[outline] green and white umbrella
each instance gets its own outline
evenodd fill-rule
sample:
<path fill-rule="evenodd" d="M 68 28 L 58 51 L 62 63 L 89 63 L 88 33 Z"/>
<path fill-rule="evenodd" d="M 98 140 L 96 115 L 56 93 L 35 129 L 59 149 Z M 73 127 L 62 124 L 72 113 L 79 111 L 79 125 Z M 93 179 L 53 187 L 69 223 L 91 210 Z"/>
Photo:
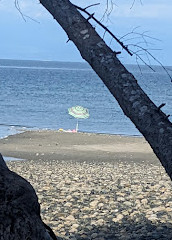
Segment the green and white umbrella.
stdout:
<path fill-rule="evenodd" d="M 75 106 L 68 109 L 69 114 L 77 119 L 76 132 L 78 131 L 78 119 L 84 119 L 89 118 L 89 111 L 88 109 L 81 106 Z"/>

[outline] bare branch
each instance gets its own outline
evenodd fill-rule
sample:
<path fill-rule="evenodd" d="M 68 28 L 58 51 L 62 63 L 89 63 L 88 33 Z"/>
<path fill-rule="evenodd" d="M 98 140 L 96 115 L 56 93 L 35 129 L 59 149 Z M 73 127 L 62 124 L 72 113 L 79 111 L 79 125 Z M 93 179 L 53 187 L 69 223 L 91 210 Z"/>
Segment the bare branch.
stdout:
<path fill-rule="evenodd" d="M 106 8 L 104 13 L 101 19 L 100 18 L 100 23 L 102 20 L 103 22 L 106 15 L 107 17 L 108 21 L 109 19 L 109 17 L 112 11 L 113 11 L 113 7 L 114 5 L 117 6 L 113 1 L 113 0 L 106 0 Z M 110 3 L 108 2 L 110 1 Z"/>
<path fill-rule="evenodd" d="M 133 0 L 133 2 L 130 8 L 131 9 L 132 9 L 135 3 L 135 0 Z"/>
<path fill-rule="evenodd" d="M 143 75 L 142 70 L 138 61 L 138 57 L 136 55 L 136 59 L 137 65 L 142 75 Z"/>
<path fill-rule="evenodd" d="M 133 34 L 136 35 L 147 38 L 158 41 L 162 41 L 161 40 L 151 36 L 150 36 L 145 33 L 148 33 L 148 31 L 144 31 L 143 33 L 136 32 L 135 30 L 141 27 L 139 26 L 136 27 L 130 32 L 124 35 L 120 38 L 120 40 L 125 38 L 126 36 L 133 35 Z"/>
<path fill-rule="evenodd" d="M 159 60 L 152 55 L 149 51 L 150 50 L 156 50 L 154 49 L 149 49 L 149 50 L 141 46 L 136 45 L 134 44 L 130 44 L 130 46 L 133 46 L 137 48 L 139 50 L 135 51 L 132 51 L 133 55 L 134 55 L 138 58 L 147 66 L 153 71 L 155 72 L 155 71 L 151 66 L 151 65 L 146 63 L 145 61 L 141 56 L 140 52 L 144 52 L 142 53 L 146 54 L 147 58 L 151 57 L 149 58 L 151 58 L 160 65 L 169 77 L 172 83 L 172 77 L 169 73 L 168 71 Z M 149 61 L 150 63 L 150 60 Z"/>
<path fill-rule="evenodd" d="M 132 9 L 136 1 L 137 0 L 133 0 L 132 4 L 130 8 L 131 9 Z M 141 5 L 143 5 L 142 1 L 140 0 L 139 0 Z"/>
<path fill-rule="evenodd" d="M 14 3 L 17 10 L 18 10 L 22 17 L 25 22 L 26 22 L 26 18 L 28 18 L 33 21 L 37 23 L 41 23 L 40 22 L 22 13 L 18 0 L 15 0 Z"/>
<path fill-rule="evenodd" d="M 22 17 L 25 22 L 26 22 L 26 20 L 20 8 L 18 0 L 15 0 L 15 3 L 14 1 L 16 9 L 18 10 Z"/>
<path fill-rule="evenodd" d="M 96 6 L 101 4 L 99 3 L 95 3 L 97 4 L 93 4 L 88 6 L 84 8 L 85 10 L 91 7 Z"/>
<path fill-rule="evenodd" d="M 103 38 L 102 36 L 103 40 L 107 31 L 105 30 L 103 34 Z"/>
<path fill-rule="evenodd" d="M 161 50 L 161 49 L 150 48 L 149 46 L 154 44 L 150 42 L 148 42 L 148 39 L 157 40 L 155 41 L 160 41 L 159 39 L 152 37 L 147 34 L 148 31 L 144 31 L 143 33 L 141 33 L 134 31 L 140 27 L 138 26 L 135 28 L 130 32 L 122 36 L 119 40 L 123 39 L 123 41 L 125 44 L 125 46 L 127 41 L 127 46 L 136 58 L 136 62 L 138 63 L 138 59 L 139 59 L 148 67 L 153 71 L 155 72 L 155 71 L 152 66 L 151 68 L 151 63 L 150 59 L 152 59 L 160 65 L 167 74 L 171 81 L 172 83 L 172 78 L 168 71 L 159 60 L 154 57 L 150 52 L 150 51 Z M 134 37 L 128 38 L 126 40 L 126 37 L 130 36 L 131 35 Z M 146 62 L 142 56 L 146 57 L 147 61 Z M 137 40 L 137 42 L 133 44 L 133 40 Z M 133 49 L 134 47 L 134 51 Z M 147 62 L 148 60 L 148 64 Z"/>

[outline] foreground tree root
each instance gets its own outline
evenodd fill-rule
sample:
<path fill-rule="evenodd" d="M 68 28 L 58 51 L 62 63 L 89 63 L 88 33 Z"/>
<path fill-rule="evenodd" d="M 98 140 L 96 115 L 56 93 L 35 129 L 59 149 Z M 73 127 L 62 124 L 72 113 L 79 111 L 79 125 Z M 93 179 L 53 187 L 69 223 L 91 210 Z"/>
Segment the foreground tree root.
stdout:
<path fill-rule="evenodd" d="M 41 219 L 40 214 L 40 207 L 36 193 L 32 186 L 25 179 L 13 172 L 9 170 L 0 153 L 0 240 L 47 240 L 56 239 L 56 238 L 51 229 L 45 225 Z"/>

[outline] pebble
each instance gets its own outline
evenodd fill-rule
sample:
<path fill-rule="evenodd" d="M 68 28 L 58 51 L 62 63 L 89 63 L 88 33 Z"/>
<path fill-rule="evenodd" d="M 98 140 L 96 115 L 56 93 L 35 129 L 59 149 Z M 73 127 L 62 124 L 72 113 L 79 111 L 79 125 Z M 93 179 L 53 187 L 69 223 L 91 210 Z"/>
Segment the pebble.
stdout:
<path fill-rule="evenodd" d="M 9 168 L 28 180 L 34 187 L 38 196 L 41 207 L 41 214 L 43 221 L 53 229 L 59 240 L 87 240 L 91 239 L 96 240 L 112 240 L 114 239 L 123 240 L 153 239 L 172 240 L 172 185 L 171 181 L 161 166 L 151 164 L 131 162 L 120 162 L 116 163 L 108 162 L 81 162 L 63 161 L 58 159 L 58 161 L 43 161 L 39 160 L 35 161 L 12 162 L 8 162 Z"/>
<path fill-rule="evenodd" d="M 97 233 L 93 233 L 92 235 L 91 233 L 91 238 L 93 239 L 97 237 L 99 235 Z"/>
<path fill-rule="evenodd" d="M 65 220 L 68 221 L 75 221 L 75 217 L 71 215 L 68 216 L 68 218 L 67 216 Z"/>

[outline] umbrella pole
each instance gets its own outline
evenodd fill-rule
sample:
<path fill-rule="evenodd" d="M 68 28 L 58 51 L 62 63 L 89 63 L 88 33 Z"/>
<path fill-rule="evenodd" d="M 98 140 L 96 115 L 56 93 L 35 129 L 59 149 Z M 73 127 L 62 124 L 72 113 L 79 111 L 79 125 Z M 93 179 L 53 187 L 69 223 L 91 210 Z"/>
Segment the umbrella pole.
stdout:
<path fill-rule="evenodd" d="M 78 131 L 78 120 L 77 118 L 76 130 L 77 133 Z"/>

